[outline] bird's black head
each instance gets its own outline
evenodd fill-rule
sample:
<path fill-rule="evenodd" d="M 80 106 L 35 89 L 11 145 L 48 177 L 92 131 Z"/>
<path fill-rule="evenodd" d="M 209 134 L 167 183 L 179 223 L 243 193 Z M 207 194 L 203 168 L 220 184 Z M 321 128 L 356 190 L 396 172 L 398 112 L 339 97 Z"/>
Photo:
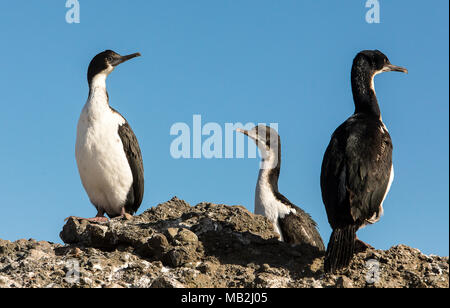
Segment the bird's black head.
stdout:
<path fill-rule="evenodd" d="M 281 142 L 280 137 L 278 133 L 275 129 L 265 125 L 261 124 L 256 126 L 250 130 L 239 129 L 235 130 L 246 135 L 251 139 L 254 140 L 257 146 L 260 150 L 262 157 L 266 164 L 261 165 L 261 169 L 272 169 L 276 167 L 276 166 L 280 167 L 281 159 Z"/>
<path fill-rule="evenodd" d="M 255 141 L 255 142 L 260 149 L 268 152 L 271 151 L 277 151 L 280 144 L 280 137 L 276 130 L 266 125 L 261 124 L 256 126 L 250 130 L 246 130 L 238 128 L 236 131 L 242 133 L 250 138 Z"/>
<path fill-rule="evenodd" d="M 407 69 L 396 65 L 392 65 L 386 55 L 384 55 L 381 51 L 377 50 L 366 50 L 360 52 L 355 58 L 353 64 L 354 69 L 357 69 L 366 73 L 372 76 L 383 72 L 394 71 L 408 73 Z"/>
<path fill-rule="evenodd" d="M 100 53 L 93 58 L 90 63 L 88 70 L 88 82 L 91 83 L 91 81 L 96 75 L 100 74 L 104 74 L 109 75 L 114 69 L 118 65 L 126 61 L 136 57 L 141 56 L 140 52 L 125 56 L 122 56 L 111 50 L 107 50 L 101 53 Z"/>
<path fill-rule="evenodd" d="M 391 64 L 387 56 L 378 50 L 365 50 L 358 53 L 353 62 L 351 75 L 352 89 L 356 110 L 355 108 L 355 113 L 364 113 L 374 115 L 381 118 L 381 115 L 377 101 L 374 86 L 374 76 L 382 72 L 395 71 L 408 73 L 408 69 Z"/>

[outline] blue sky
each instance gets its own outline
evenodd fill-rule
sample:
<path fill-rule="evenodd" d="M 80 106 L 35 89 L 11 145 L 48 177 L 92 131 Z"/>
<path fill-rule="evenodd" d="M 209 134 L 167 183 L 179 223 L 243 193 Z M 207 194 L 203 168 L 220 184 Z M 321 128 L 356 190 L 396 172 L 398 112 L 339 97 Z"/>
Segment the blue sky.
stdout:
<path fill-rule="evenodd" d="M 323 154 L 334 129 L 351 115 L 354 110 L 349 78 L 352 60 L 358 51 L 365 49 L 380 49 L 395 64 L 408 67 L 410 74 L 386 73 L 376 77 L 376 88 L 382 114 L 393 140 L 396 177 L 385 205 L 385 214 L 380 222 L 359 232 L 359 237 L 377 248 L 386 249 L 400 243 L 413 246 L 428 254 L 449 255 L 449 1 L 381 1 L 381 24 L 367 24 L 365 1 L 342 1 L 254 0 L 236 1 L 214 0 L 170 1 L 80 0 L 80 24 L 67 24 L 65 1 L 0 1 L 0 37 L 2 42 L 0 148 L 0 238 L 11 240 L 30 238 L 58 242 L 64 218 L 71 215 L 91 217 L 96 213 L 81 185 L 74 156 L 77 120 L 88 95 L 86 72 L 90 59 L 107 48 L 122 54 L 141 52 L 143 56 L 120 66 L 108 79 L 110 103 L 128 119 L 140 141 L 145 167 L 145 197 L 139 213 L 176 195 L 194 205 L 202 201 L 243 205 L 252 210 L 259 163 L 257 159 L 173 159 L 170 154 L 170 127 L 177 122 L 184 122 L 192 127 L 193 114 L 201 114 L 203 122 L 228 123 L 278 123 L 283 146 L 280 192 L 311 214 L 318 223 L 325 243 L 331 232 L 321 199 L 319 179 Z"/>

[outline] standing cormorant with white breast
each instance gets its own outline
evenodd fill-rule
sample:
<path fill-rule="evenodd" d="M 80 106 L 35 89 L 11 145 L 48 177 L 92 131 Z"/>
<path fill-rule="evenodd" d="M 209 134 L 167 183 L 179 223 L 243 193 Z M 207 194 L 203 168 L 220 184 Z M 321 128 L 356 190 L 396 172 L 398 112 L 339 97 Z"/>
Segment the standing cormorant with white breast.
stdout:
<path fill-rule="evenodd" d="M 90 63 L 88 70 L 89 96 L 80 116 L 77 129 L 76 152 L 76 159 L 82 183 L 92 203 L 97 208 L 97 216 L 87 220 L 94 221 L 106 221 L 105 213 L 111 218 L 128 214 L 133 215 L 138 209 L 142 202 L 144 190 L 144 172 L 141 151 L 136 137 L 126 119 L 109 105 L 109 98 L 106 87 L 106 80 L 108 76 L 119 64 L 141 55 L 137 53 L 126 56 L 122 56 L 108 49 L 94 57 Z"/>
<path fill-rule="evenodd" d="M 381 72 L 395 71 L 407 73 L 407 69 L 398 66 L 392 65 L 386 56 L 378 50 L 367 50 L 359 53 L 354 59 L 351 74 L 351 82 L 355 107 L 355 113 L 335 131 L 324 156 L 321 173 L 321 180 L 322 198 L 326 208 L 329 222 L 333 230 L 326 252 L 324 268 L 326 272 L 332 272 L 348 266 L 357 246 L 368 247 L 368 245 L 357 239 L 356 232 L 365 225 L 376 223 L 380 218 L 383 212 L 383 202 L 387 195 L 394 177 L 392 158 L 393 145 L 387 129 L 383 123 L 374 87 L 374 77 Z"/>
<path fill-rule="evenodd" d="M 316 227 L 316 224 L 308 214 L 298 207 L 293 204 L 278 191 L 278 182 L 281 164 L 281 144 L 280 137 L 276 131 L 270 127 L 262 125 L 258 125 L 249 131 L 240 129 L 236 130 L 242 133 L 254 140 L 260 150 L 262 158 L 261 166 L 257 183 L 255 195 L 255 214 L 266 216 L 273 224 L 275 231 L 279 234 L 280 240 L 292 244 L 301 244 L 316 248 L 320 251 L 324 251 L 325 249 L 322 239 Z"/>

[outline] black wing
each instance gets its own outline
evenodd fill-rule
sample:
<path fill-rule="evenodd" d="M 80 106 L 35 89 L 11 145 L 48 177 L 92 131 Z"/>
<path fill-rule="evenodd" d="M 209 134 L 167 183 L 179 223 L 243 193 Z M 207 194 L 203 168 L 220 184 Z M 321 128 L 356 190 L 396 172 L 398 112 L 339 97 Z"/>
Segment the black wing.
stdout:
<path fill-rule="evenodd" d="M 392 167 L 392 153 L 393 147 L 389 134 L 380 120 L 358 115 L 354 115 L 336 130 L 326 151 L 322 165 L 321 178 L 322 197 L 326 208 L 329 221 L 333 229 L 353 224 L 361 226 L 375 214 L 379 214 L 380 208 L 388 186 Z"/>
<path fill-rule="evenodd" d="M 125 211 L 128 213 L 133 215 L 138 209 L 142 203 L 144 191 L 144 174 L 143 161 L 141 151 L 136 137 L 127 121 L 124 124 L 119 126 L 118 133 L 122 141 L 124 150 L 126 154 L 132 173 L 133 177 L 133 183 L 128 194 L 127 199 L 125 206 Z"/>
<path fill-rule="evenodd" d="M 317 224 L 311 217 L 311 216 L 300 208 L 291 203 L 285 196 L 277 192 L 275 194 L 276 198 L 286 205 L 296 210 L 296 213 L 291 213 L 278 220 L 280 226 L 284 241 L 290 244 L 306 244 L 317 248 L 321 251 L 325 250 L 325 248 L 321 237 L 317 229 Z"/>

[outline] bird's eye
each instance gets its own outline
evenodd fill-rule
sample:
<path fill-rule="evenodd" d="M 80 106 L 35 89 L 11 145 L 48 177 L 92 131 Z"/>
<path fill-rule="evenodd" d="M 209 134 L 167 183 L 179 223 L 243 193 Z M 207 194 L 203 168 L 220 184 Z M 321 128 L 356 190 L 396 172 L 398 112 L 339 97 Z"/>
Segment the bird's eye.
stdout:
<path fill-rule="evenodd" d="M 110 55 L 107 59 L 108 62 L 112 62 L 113 61 L 113 57 L 111 56 Z"/>

